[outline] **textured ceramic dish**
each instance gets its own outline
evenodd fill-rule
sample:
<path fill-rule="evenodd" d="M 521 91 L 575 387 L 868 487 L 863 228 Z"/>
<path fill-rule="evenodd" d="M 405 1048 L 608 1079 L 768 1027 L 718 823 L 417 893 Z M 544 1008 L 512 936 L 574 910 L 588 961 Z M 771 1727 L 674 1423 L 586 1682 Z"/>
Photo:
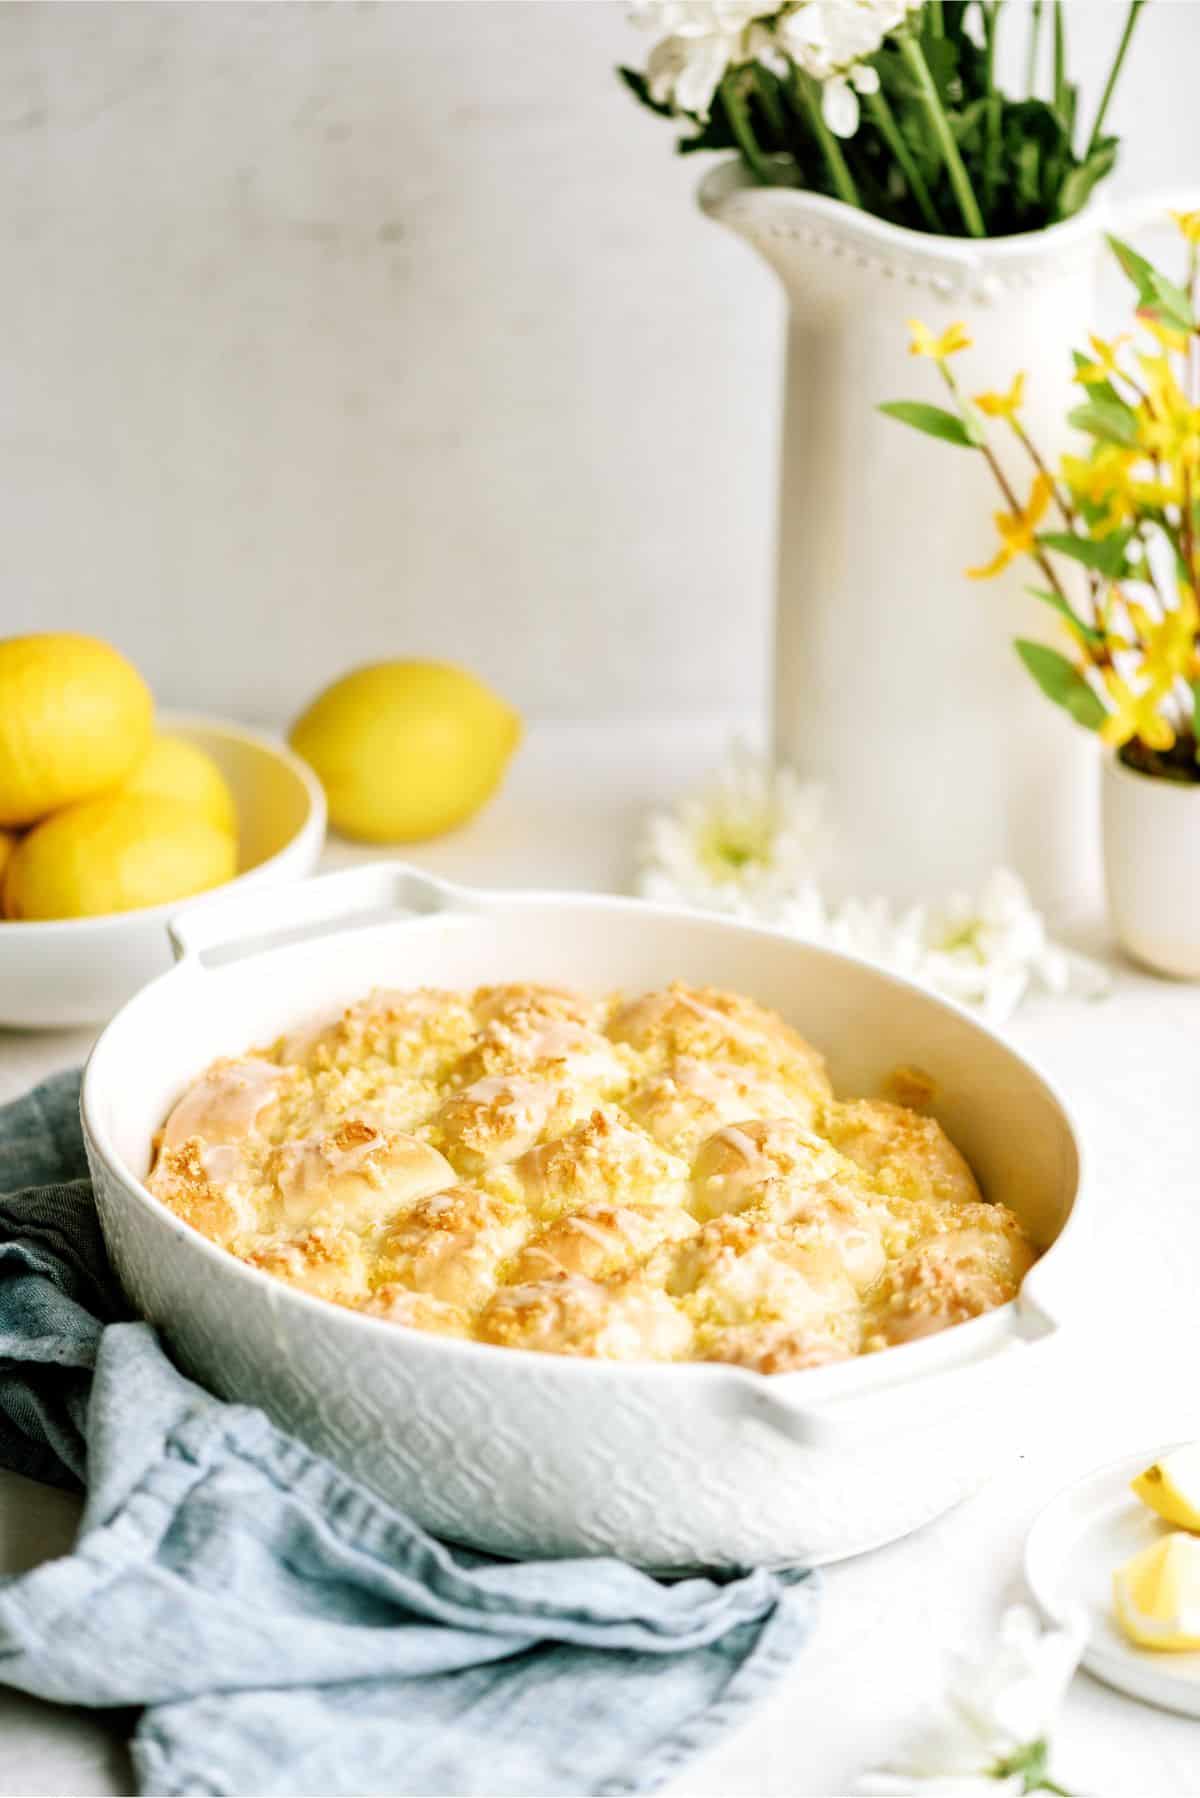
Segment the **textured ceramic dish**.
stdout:
<path fill-rule="evenodd" d="M 104 1022 L 132 994 L 171 965 L 166 922 L 180 912 L 179 901 L 170 904 L 100 917 L 44 922 L 0 923 L 0 1027 L 46 1029 Z M 190 903 L 202 907 L 233 893 L 293 881 L 313 872 L 324 844 L 326 809 L 323 791 L 308 766 L 281 743 L 266 736 L 216 720 L 164 714 L 161 727 L 195 744 L 214 759 L 231 789 L 238 815 L 240 872 L 234 880 Z"/>
<path fill-rule="evenodd" d="M 1025 1574 L 1032 1595 L 1050 1622 L 1062 1622 L 1074 1609 L 1083 1609 L 1089 1630 L 1081 1664 L 1103 1682 L 1157 1707 L 1200 1718 L 1200 1652 L 1157 1652 L 1134 1645 L 1120 1631 L 1112 1612 L 1113 1571 L 1173 1528 L 1143 1505 L 1129 1489 L 1133 1477 L 1176 1445 L 1155 1445 L 1091 1472 L 1058 1494 L 1036 1519 L 1026 1543 Z"/>
<path fill-rule="evenodd" d="M 959 1500 L 1007 1450 L 1053 1335 L 1080 1183 L 1080 1150 L 1064 1105 L 1030 1065 L 963 1012 L 863 963 L 757 928 L 619 899 L 524 893 L 489 894 L 446 887 L 400 864 L 378 864 L 191 912 L 172 929 L 180 964 L 129 1002 L 99 1040 L 84 1078 L 83 1116 L 102 1222 L 112 1259 L 135 1305 L 165 1331 L 185 1365 L 221 1395 L 263 1405 L 276 1419 L 443 1536 L 509 1555 L 614 1552 L 650 1567 L 815 1562 L 835 1560 L 903 1535 Z M 778 1009 L 826 1053 L 837 1090 L 872 1094 L 899 1065 L 918 1065 L 934 1079 L 936 1115 L 970 1160 L 986 1194 L 1012 1206 L 1044 1253 L 1015 1302 L 934 1337 L 839 1365 L 770 1377 L 713 1364 L 610 1364 L 433 1337 L 325 1304 L 237 1261 L 186 1226 L 144 1189 L 153 1135 L 178 1094 L 216 1055 L 267 1039 L 376 985 L 465 987 L 514 978 L 634 992 L 675 979 L 736 989 Z"/>

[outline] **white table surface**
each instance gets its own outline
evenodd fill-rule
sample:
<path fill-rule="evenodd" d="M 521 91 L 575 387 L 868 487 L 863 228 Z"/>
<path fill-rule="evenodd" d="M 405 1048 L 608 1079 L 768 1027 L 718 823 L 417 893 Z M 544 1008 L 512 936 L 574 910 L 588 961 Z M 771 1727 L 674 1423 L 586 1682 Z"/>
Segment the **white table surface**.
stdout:
<path fill-rule="evenodd" d="M 944 1518 L 900 1544 L 828 1571 L 819 1628 L 789 1675 L 739 1732 L 692 1766 L 671 1790 L 701 1798 L 785 1798 L 848 1792 L 860 1769 L 887 1756 L 919 1708 L 939 1693 L 948 1654 L 985 1640 L 1004 1604 L 1020 1595 L 1020 1550 L 1033 1514 L 1065 1481 L 1128 1450 L 1200 1432 L 1200 990 L 1141 975 L 1113 957 L 1114 992 L 1098 1004 L 1036 999 L 1007 1027 L 1015 1044 L 1035 1055 L 1072 1097 L 1088 1138 L 1091 1170 L 1088 1291 L 1080 1292 L 1064 1352 L 1028 1423 L 1022 1451 L 985 1489 Z M 464 832 L 414 853 L 410 859 L 447 876 L 486 883 L 620 889 L 628 883 L 631 840 L 644 807 L 692 783 L 729 734 L 724 724 L 655 726 L 563 725 L 532 731 L 499 798 Z M 1072 1689 L 1056 1744 L 1055 1775 L 1070 1789 L 1098 1794 L 1193 1794 L 1200 1791 L 1200 1724 L 1142 1707 L 1080 1674 Z M 0 1794 L 115 1794 L 133 1789 L 118 1729 L 91 1717 L 0 1690 Z M 63 1495 L 0 1474 L 0 1574 L 18 1571 L 68 1546 L 77 1506 Z M 80 1061 L 91 1033 L 0 1034 L 0 1101 L 15 1096 L 45 1072 Z M 1101 925 L 1077 934 L 1087 947 L 1107 953 Z M 340 844 L 330 848 L 331 863 L 362 858 Z"/>

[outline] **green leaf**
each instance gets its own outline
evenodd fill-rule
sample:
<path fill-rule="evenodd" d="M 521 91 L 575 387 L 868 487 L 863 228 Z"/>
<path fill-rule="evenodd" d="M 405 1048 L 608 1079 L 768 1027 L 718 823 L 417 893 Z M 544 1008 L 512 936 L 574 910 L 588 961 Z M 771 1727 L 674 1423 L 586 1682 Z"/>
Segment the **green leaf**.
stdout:
<path fill-rule="evenodd" d="M 1148 298 L 1150 294 L 1150 281 L 1154 271 L 1151 264 L 1131 247 L 1111 234 L 1106 234 L 1106 241 L 1123 271 L 1138 289 L 1139 296 Z"/>
<path fill-rule="evenodd" d="M 1131 409 L 1118 399 L 1114 401 L 1102 398 L 1092 398 L 1071 410 L 1067 420 L 1072 426 L 1106 442 L 1111 442 L 1127 448 L 1137 447 L 1137 426 L 1135 416 Z"/>
<path fill-rule="evenodd" d="M 1191 331 L 1196 326 L 1195 314 L 1189 297 L 1186 292 L 1156 270 L 1152 270 L 1153 286 L 1150 307 L 1165 322 L 1180 330 Z"/>
<path fill-rule="evenodd" d="M 1194 316 L 1190 308 L 1181 308 L 1174 304 L 1160 299 L 1139 304 L 1137 311 L 1139 317 L 1154 320 L 1174 330 L 1187 333 L 1194 329 Z"/>
<path fill-rule="evenodd" d="M 1032 595 L 1049 605 L 1064 618 L 1070 629 L 1084 641 L 1095 646 L 1101 646 L 1104 641 L 1103 633 L 1079 618 L 1061 595 L 1049 590 L 1031 587 L 1026 590 Z"/>
<path fill-rule="evenodd" d="M 1053 532 L 1039 533 L 1037 541 L 1041 547 L 1065 556 L 1111 579 L 1117 578 L 1125 569 L 1125 553 L 1132 534 L 1128 531 L 1118 531 L 1104 537 L 1094 539 L 1067 532 Z"/>
<path fill-rule="evenodd" d="M 1172 282 L 1132 248 L 1110 235 L 1107 240 L 1122 269 L 1138 288 L 1139 309 L 1144 308 L 1157 318 L 1177 329 L 1187 331 L 1194 329 L 1196 321 L 1190 299 L 1185 291 Z"/>
<path fill-rule="evenodd" d="M 669 118 L 675 116 L 670 105 L 658 102 L 651 98 L 648 83 L 644 74 L 626 66 L 619 66 L 616 71 L 618 77 L 644 106 L 660 116 Z"/>
<path fill-rule="evenodd" d="M 1103 400 L 1119 406 L 1125 404 L 1109 379 L 1097 382 L 1089 382 L 1085 390 L 1092 401 Z M 1095 356 L 1085 354 L 1079 351 L 1073 351 L 1072 356 L 1075 370 L 1092 365 L 1095 361 Z"/>
<path fill-rule="evenodd" d="M 1028 1794 L 1043 1790 L 1060 1791 L 1060 1787 L 1047 1785 L 1049 1756 L 1048 1743 L 1043 1737 L 1017 1750 L 1014 1754 L 997 1762 L 991 1770 L 991 1776 L 999 1780 L 1020 1776 L 1022 1780 L 1021 1792 Z"/>
<path fill-rule="evenodd" d="M 1018 146 L 1016 152 L 1016 189 L 1019 200 L 1032 208 L 1039 203 L 1041 192 L 1041 149 L 1035 140 L 1028 140 Z"/>
<path fill-rule="evenodd" d="M 1117 157 L 1118 144 L 1116 138 L 1102 139 L 1084 161 L 1068 171 L 1060 188 L 1056 215 L 1058 219 L 1065 220 L 1080 211 L 1086 203 L 1096 185 L 1111 172 Z"/>
<path fill-rule="evenodd" d="M 1105 709 L 1078 669 L 1066 657 L 1046 646 L 1029 640 L 1017 639 L 1015 645 L 1018 655 L 1041 690 L 1048 698 L 1065 709 L 1077 723 L 1089 729 L 1096 730 L 1106 717 Z"/>
<path fill-rule="evenodd" d="M 986 424 L 984 416 L 971 400 L 963 400 L 963 420 L 967 436 L 972 446 L 979 447 L 986 442 Z"/>
<path fill-rule="evenodd" d="M 942 408 L 922 402 L 906 401 L 882 403 L 877 409 L 882 413 L 927 434 L 964 448 L 976 448 L 981 440 L 978 428 L 965 422 L 961 417 Z"/>

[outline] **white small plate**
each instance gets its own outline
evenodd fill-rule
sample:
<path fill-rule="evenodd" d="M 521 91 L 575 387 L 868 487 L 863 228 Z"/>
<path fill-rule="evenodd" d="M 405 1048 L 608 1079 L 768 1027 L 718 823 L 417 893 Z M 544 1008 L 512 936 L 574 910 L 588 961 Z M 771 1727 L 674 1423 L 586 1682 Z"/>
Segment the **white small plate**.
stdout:
<path fill-rule="evenodd" d="M 1137 1648 L 1121 1632 L 1112 1614 L 1112 1575 L 1117 1567 L 1173 1528 L 1138 1501 L 1129 1484 L 1141 1470 L 1168 1452 L 1171 1445 L 1153 1448 L 1099 1468 L 1058 1494 L 1036 1519 L 1025 1544 L 1025 1578 L 1036 1603 L 1051 1622 L 1062 1622 L 1068 1610 L 1082 1606 L 1088 1618 L 1088 1638 L 1081 1664 L 1103 1683 L 1164 1709 L 1200 1718 L 1200 1652 L 1174 1653 Z"/>

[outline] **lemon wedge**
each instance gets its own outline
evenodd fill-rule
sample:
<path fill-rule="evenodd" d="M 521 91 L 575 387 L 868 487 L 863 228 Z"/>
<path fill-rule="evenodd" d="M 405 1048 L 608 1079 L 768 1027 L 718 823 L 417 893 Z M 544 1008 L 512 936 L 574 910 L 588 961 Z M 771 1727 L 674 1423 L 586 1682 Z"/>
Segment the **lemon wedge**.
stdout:
<path fill-rule="evenodd" d="M 1115 1572 L 1113 1589 L 1115 1614 L 1123 1631 L 1136 1645 L 1160 1651 L 1200 1650 L 1200 1538 L 1176 1530 L 1154 1542 Z"/>
<path fill-rule="evenodd" d="M 1193 1443 L 1174 1450 L 1154 1463 L 1132 1481 L 1132 1490 L 1148 1507 L 1170 1522 L 1187 1530 L 1200 1532 L 1200 1443 Z"/>

